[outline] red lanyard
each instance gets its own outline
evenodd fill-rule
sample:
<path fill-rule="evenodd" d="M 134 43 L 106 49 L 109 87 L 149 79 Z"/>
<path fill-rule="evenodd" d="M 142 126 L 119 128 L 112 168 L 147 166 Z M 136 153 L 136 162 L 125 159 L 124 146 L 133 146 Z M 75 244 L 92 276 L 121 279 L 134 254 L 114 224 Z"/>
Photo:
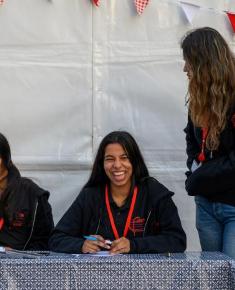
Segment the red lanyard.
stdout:
<path fill-rule="evenodd" d="M 198 156 L 198 160 L 201 162 L 205 161 L 205 144 L 208 132 L 208 129 L 206 128 L 202 128 L 202 138 L 201 151 L 199 155 Z"/>
<path fill-rule="evenodd" d="M 4 220 L 1 216 L 0 221 L 0 230 L 1 230 L 4 224 Z"/>
<path fill-rule="evenodd" d="M 106 184 L 105 191 L 105 198 L 106 206 L 108 213 L 109 218 L 111 225 L 115 238 L 115 239 L 119 239 L 120 238 L 116 227 L 112 213 L 110 206 L 108 194 L 108 187 Z M 134 192 L 132 198 L 131 204 L 127 218 L 123 235 L 123 237 L 126 237 L 128 232 L 134 208 L 136 200 L 138 189 L 135 185 Z"/>

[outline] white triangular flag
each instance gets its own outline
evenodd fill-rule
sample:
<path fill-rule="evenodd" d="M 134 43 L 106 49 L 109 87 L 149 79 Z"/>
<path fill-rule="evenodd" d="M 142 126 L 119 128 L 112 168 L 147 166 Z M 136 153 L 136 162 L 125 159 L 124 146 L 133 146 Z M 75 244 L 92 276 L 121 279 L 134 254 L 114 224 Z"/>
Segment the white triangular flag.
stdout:
<path fill-rule="evenodd" d="M 200 8 L 200 6 L 193 4 L 188 3 L 186 2 L 180 1 L 181 6 L 189 22 L 192 23 L 192 21 L 195 15 Z"/>

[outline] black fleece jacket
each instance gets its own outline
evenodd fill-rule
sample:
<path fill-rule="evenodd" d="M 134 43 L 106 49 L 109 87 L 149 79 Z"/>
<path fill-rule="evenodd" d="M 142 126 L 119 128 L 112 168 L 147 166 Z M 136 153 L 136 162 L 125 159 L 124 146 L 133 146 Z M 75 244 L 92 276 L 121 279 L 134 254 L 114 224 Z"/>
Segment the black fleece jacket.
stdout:
<path fill-rule="evenodd" d="M 4 225 L 0 232 L 0 245 L 9 247 L 20 250 L 48 250 L 48 242 L 49 236 L 54 226 L 51 207 L 48 202 L 49 192 L 41 188 L 29 179 L 21 177 L 18 172 L 17 181 L 15 188 L 9 192 L 6 192 L 4 199 L 1 199 L 1 214 L 4 218 Z"/>
<path fill-rule="evenodd" d="M 197 160 L 198 155 L 201 151 L 202 135 L 202 129 L 194 126 L 190 118 L 188 118 L 188 124 L 184 130 L 186 134 L 186 150 L 188 157 L 187 162 L 188 172 L 186 172 L 187 178 L 185 183 L 188 194 L 193 196 L 197 195 L 201 195 L 214 202 L 219 202 L 229 204 L 235 206 L 235 114 L 233 113 L 228 114 L 227 123 L 225 128 L 220 135 L 220 144 L 218 150 L 214 151 L 205 150 L 205 155 L 206 159 L 199 168 L 192 172 L 191 171 L 193 160 Z"/>
<path fill-rule="evenodd" d="M 182 228 L 176 207 L 171 197 L 174 194 L 153 178 L 146 178 L 138 187 L 138 194 L 130 226 L 127 237 L 130 241 L 131 249 L 131 253 L 152 253 L 175 252 L 183 252 L 186 247 L 186 236 Z M 107 212 L 105 204 L 104 191 L 104 187 L 99 187 L 95 188 L 84 188 L 71 206 L 59 222 L 54 230 L 49 242 L 50 249 L 53 251 L 71 253 L 81 253 L 82 246 L 84 242 L 84 235 L 100 234 L 106 239 L 114 240 L 114 238 L 110 223 L 104 225 L 106 218 Z M 118 225 L 116 224 L 118 231 L 119 231 Z"/>

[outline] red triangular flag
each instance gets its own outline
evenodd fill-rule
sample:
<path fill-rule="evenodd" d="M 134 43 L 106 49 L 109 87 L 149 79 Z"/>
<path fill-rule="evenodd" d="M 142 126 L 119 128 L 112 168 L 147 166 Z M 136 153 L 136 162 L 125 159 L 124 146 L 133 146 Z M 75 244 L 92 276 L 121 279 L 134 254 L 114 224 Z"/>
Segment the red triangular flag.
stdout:
<path fill-rule="evenodd" d="M 232 26 L 234 33 L 235 31 L 235 13 L 226 12 Z"/>
<path fill-rule="evenodd" d="M 98 7 L 100 4 L 100 0 L 93 0 L 93 3 Z"/>
<path fill-rule="evenodd" d="M 148 4 L 149 0 L 135 0 L 135 7 L 136 5 L 137 12 L 139 15 L 142 14 L 143 10 L 145 9 Z"/>

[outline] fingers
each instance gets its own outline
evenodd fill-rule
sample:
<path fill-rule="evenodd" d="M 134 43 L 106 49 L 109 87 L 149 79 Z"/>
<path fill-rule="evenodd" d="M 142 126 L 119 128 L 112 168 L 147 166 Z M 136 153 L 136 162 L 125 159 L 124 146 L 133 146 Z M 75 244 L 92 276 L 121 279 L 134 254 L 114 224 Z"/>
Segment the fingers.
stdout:
<path fill-rule="evenodd" d="M 102 236 L 98 235 L 91 235 L 97 239 L 98 240 L 92 240 L 86 239 L 83 244 L 82 249 L 82 253 L 95 253 L 101 250 L 101 248 L 104 248 L 108 250 L 110 249 L 110 246 L 106 244 L 104 238 Z"/>
<path fill-rule="evenodd" d="M 123 237 L 112 242 L 112 243 L 111 247 L 105 243 L 105 241 L 103 237 L 99 235 L 94 235 L 92 236 L 97 238 L 97 240 L 85 240 L 82 247 L 82 253 L 94 253 L 98 252 L 103 248 L 110 250 L 110 254 L 114 254 L 129 253 L 130 251 L 130 241 L 124 237 Z"/>
<path fill-rule="evenodd" d="M 124 237 L 123 237 L 119 239 L 114 241 L 113 242 L 111 246 L 111 248 L 110 253 L 113 254 L 129 253 L 130 251 L 130 241 Z"/>
<path fill-rule="evenodd" d="M 100 235 L 90 235 L 96 238 L 100 241 L 104 242 L 106 240 Z"/>
<path fill-rule="evenodd" d="M 97 245 L 102 248 L 108 249 L 109 250 L 110 249 L 110 245 L 107 244 L 106 241 L 102 236 L 98 235 L 92 235 L 97 238 Z"/>
<path fill-rule="evenodd" d="M 97 246 L 96 241 L 93 241 L 85 240 L 82 247 L 82 253 L 95 253 L 99 251 L 100 251 L 100 249 L 98 245 Z"/>

